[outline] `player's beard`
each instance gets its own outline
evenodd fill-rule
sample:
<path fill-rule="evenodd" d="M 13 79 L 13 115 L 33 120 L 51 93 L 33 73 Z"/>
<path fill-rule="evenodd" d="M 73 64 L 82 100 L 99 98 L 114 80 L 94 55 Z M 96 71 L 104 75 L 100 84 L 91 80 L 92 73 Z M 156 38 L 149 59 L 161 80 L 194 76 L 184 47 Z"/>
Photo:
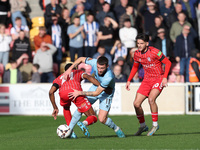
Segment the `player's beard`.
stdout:
<path fill-rule="evenodd" d="M 98 72 L 99 77 L 100 76 L 104 75 L 107 70 L 106 68 L 105 70 L 100 73 Z"/>

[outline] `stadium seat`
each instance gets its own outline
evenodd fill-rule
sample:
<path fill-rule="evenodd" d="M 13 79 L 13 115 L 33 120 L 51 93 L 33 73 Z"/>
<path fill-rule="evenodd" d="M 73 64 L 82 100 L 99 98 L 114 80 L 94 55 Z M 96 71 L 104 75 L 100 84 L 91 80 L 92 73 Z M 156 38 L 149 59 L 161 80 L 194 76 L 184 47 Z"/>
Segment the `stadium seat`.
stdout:
<path fill-rule="evenodd" d="M 32 18 L 32 28 L 42 26 L 44 26 L 45 21 L 44 18 L 45 17 L 36 17 Z"/>
<path fill-rule="evenodd" d="M 39 30 L 39 26 L 37 27 L 35 27 L 30 30 L 30 40 L 31 50 L 34 51 L 35 50 L 34 43 L 34 38 L 37 34 L 38 36 Z"/>

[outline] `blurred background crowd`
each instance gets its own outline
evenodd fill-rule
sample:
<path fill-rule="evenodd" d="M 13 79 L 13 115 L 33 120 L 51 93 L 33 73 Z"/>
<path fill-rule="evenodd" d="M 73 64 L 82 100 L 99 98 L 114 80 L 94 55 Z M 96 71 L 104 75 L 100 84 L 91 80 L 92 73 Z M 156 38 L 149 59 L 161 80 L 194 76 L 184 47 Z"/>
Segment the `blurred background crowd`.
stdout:
<path fill-rule="evenodd" d="M 97 58 L 103 55 L 108 58 L 109 64 L 115 75 L 116 82 L 126 82 L 132 68 L 134 52 L 137 50 L 136 40 L 135 39 L 138 33 L 147 33 L 150 37 L 149 45 L 159 49 L 171 60 L 172 64 L 168 82 L 198 82 L 200 78 L 200 51 L 199 53 L 200 45 L 200 0 L 76 0 L 72 1 L 68 0 L 39 0 L 38 3 L 43 12 L 43 16 L 31 18 L 29 13 L 34 11 L 26 0 L 0 0 L 0 83 L 50 83 L 61 74 L 66 63 L 73 62 L 79 57 L 86 57 Z M 138 72 L 133 79 L 133 82 L 141 82 L 145 73 L 140 65 Z M 84 69 L 87 73 L 92 75 L 93 71 L 89 65 L 81 64 L 78 69 Z"/>

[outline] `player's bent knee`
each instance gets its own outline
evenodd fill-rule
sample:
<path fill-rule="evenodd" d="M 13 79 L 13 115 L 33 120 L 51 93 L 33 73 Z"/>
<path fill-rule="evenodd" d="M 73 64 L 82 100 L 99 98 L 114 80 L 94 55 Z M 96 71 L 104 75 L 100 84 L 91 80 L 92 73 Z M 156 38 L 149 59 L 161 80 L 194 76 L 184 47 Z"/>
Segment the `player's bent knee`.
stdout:
<path fill-rule="evenodd" d="M 153 104 L 155 104 L 155 100 L 151 98 L 149 98 L 148 101 L 150 105 Z"/>
<path fill-rule="evenodd" d="M 139 103 L 134 102 L 133 104 L 135 108 L 140 108 L 141 106 L 141 104 Z"/>
<path fill-rule="evenodd" d="M 99 115 L 99 118 L 98 118 L 101 123 L 105 124 L 106 120 L 106 118 L 104 117 L 100 117 Z"/>

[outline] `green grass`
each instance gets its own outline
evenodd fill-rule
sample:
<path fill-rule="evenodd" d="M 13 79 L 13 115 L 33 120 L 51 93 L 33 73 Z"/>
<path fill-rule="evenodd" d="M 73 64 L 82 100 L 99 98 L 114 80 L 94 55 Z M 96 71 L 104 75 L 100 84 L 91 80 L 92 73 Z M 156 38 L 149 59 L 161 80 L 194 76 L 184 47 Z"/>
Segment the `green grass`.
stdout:
<path fill-rule="evenodd" d="M 136 116 L 110 116 L 114 122 L 122 128 L 127 137 L 122 139 L 117 137 L 112 129 L 109 128 L 99 122 L 89 127 L 89 129 L 91 136 L 90 138 L 86 138 L 82 133 L 80 129 L 76 126 L 74 130 L 78 137 L 78 139 L 61 139 L 57 136 L 56 131 L 57 127 L 61 124 L 65 123 L 64 117 L 60 115 L 56 121 L 53 120 L 53 117 L 47 116 L 0 116 L 0 150 L 48 150 L 71 149 L 200 149 L 200 119 L 199 115 L 174 115 L 172 116 L 159 116 L 159 122 L 160 128 L 156 134 L 151 137 L 147 137 L 145 132 L 142 136 L 137 137 L 132 135 L 137 131 L 139 125 Z M 146 122 L 150 129 L 152 123 L 151 120 L 151 115 L 145 116 Z M 84 116 L 82 120 L 85 118 Z"/>

